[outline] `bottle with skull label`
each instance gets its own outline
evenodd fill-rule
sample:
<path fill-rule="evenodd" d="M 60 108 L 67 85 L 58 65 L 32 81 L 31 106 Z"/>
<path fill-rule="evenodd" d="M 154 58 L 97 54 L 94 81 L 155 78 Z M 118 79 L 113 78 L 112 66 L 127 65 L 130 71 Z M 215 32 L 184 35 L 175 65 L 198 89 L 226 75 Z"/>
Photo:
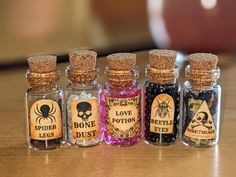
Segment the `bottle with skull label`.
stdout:
<path fill-rule="evenodd" d="M 59 79 L 59 73 L 56 69 L 56 56 L 46 55 L 44 56 L 36 56 L 28 58 L 29 69 L 26 74 L 28 82 L 31 86 L 26 93 L 26 103 L 27 131 L 26 133 L 28 146 L 37 150 L 54 149 L 60 147 L 64 143 L 63 136 L 63 127 L 62 112 L 63 94 L 62 90 L 58 87 L 57 83 Z"/>
<path fill-rule="evenodd" d="M 182 140 L 185 145 L 197 147 L 209 147 L 217 144 L 219 140 L 220 118 L 220 111 L 221 87 L 217 83 L 218 78 L 219 80 L 220 70 L 217 66 L 218 57 L 215 55 L 207 53 L 198 53 L 187 56 L 190 64 L 186 66 L 185 73 L 188 80 L 184 82 L 183 89 L 183 107 L 182 130 Z"/>
<path fill-rule="evenodd" d="M 138 86 L 136 79 L 138 78 L 138 69 L 136 65 L 136 55 L 129 53 L 119 53 L 107 56 L 108 64 L 105 70 L 108 80 L 105 84 L 105 86 L 101 95 L 102 116 L 102 120 L 103 124 L 102 129 L 104 133 L 104 138 L 107 144 L 126 146 L 135 144 L 141 140 L 141 90 Z"/>
<path fill-rule="evenodd" d="M 146 72 L 147 80 L 144 85 L 144 135 L 144 140 L 147 144 L 160 145 L 170 145 L 174 143 L 177 139 L 178 131 L 180 99 L 180 86 L 176 79 L 178 78 L 179 72 L 178 68 L 175 64 L 176 56 L 176 52 L 172 50 L 161 50 L 155 49 L 148 52 L 149 63 L 146 68 Z"/>
<path fill-rule="evenodd" d="M 66 70 L 67 76 L 70 81 L 66 88 L 65 94 L 66 94 L 67 133 L 67 140 L 70 145 L 86 147 L 87 146 L 91 146 L 98 145 L 102 139 L 100 129 L 99 103 L 99 98 L 101 87 L 99 83 L 98 85 L 97 78 L 96 59 L 97 55 L 95 52 L 87 50 L 76 50 L 70 52 L 70 64 Z"/>

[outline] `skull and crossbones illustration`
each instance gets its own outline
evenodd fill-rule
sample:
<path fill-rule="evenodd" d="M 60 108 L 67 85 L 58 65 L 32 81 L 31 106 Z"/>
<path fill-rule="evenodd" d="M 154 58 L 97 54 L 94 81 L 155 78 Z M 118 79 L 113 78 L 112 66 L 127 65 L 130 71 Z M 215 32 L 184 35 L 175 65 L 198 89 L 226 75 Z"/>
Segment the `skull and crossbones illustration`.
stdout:
<path fill-rule="evenodd" d="M 203 112 L 199 112 L 196 117 L 197 118 L 193 120 L 190 122 L 197 124 L 195 125 L 190 126 L 193 128 L 197 127 L 202 126 L 208 129 L 209 130 L 213 129 L 212 128 L 212 123 L 213 123 L 212 121 L 208 119 L 208 115 L 207 113 L 202 111 Z"/>
<path fill-rule="evenodd" d="M 82 120 L 87 120 L 92 114 L 91 110 L 92 108 L 91 104 L 87 102 L 81 102 L 77 104 L 77 107 L 78 117 L 82 118 Z"/>

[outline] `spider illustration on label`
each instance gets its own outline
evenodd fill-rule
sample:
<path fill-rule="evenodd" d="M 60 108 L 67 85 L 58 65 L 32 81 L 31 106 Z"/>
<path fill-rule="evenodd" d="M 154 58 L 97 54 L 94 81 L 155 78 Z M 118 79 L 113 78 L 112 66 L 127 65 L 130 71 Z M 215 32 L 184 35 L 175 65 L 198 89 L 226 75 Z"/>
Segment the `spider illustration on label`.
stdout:
<path fill-rule="evenodd" d="M 45 104 L 41 105 L 39 109 L 38 103 L 37 105 L 35 109 L 34 108 L 34 113 L 37 115 L 36 122 L 37 123 L 41 124 L 41 120 L 45 120 L 50 119 L 51 121 L 51 125 L 54 122 L 56 122 L 56 117 L 55 119 L 54 115 L 56 111 L 56 109 L 53 105 L 53 103 L 51 103 L 51 107 L 50 109 L 49 105 Z"/>

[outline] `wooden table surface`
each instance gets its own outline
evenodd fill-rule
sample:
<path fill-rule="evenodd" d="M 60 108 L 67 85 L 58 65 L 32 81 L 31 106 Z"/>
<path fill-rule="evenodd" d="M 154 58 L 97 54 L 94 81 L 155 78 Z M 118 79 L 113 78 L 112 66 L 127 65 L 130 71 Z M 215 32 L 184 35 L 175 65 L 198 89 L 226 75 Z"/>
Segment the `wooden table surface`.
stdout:
<path fill-rule="evenodd" d="M 12 176 L 25 177 L 46 177 L 75 176 L 84 177 L 88 176 L 105 177 L 113 176 L 118 177 L 151 177 L 155 176 L 162 177 L 176 176 L 207 177 L 217 177 L 221 176 L 228 177 L 236 175 L 236 102 L 235 104 L 236 96 L 236 60 L 230 55 L 220 55 L 219 65 L 221 68 L 221 78 L 219 81 L 222 87 L 222 94 L 221 139 L 219 145 L 214 147 L 205 149 L 197 148 L 190 148 L 182 144 L 179 139 L 174 146 L 162 147 L 158 147 L 144 144 L 143 142 L 130 147 L 119 147 L 103 144 L 95 147 L 85 148 L 73 148 L 67 145 L 57 150 L 43 151 L 35 151 L 27 148 L 25 138 L 24 93 L 27 87 L 27 84 L 24 76 L 26 67 L 12 69 L 0 71 L 0 79 L 1 83 L 0 90 L 0 177 L 8 177 Z M 147 61 L 147 56 L 146 52 L 138 52 L 138 64 L 140 68 L 140 83 L 142 84 L 144 80 L 144 67 Z M 100 80 L 102 84 L 105 80 L 103 72 L 106 62 L 105 58 L 98 58 L 98 65 L 100 68 Z M 65 78 L 64 69 L 68 63 L 58 64 L 62 72 L 61 86 L 64 86 L 68 80 Z M 181 76 L 181 83 L 185 77 Z"/>

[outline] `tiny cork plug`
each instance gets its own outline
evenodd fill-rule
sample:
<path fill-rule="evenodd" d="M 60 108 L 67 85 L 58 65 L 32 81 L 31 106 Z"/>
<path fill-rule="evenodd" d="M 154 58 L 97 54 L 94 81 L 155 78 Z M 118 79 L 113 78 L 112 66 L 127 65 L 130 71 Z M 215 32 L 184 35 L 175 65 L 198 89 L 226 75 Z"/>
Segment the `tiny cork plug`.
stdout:
<path fill-rule="evenodd" d="M 116 54 L 112 54 L 107 56 L 108 66 L 111 70 L 123 70 L 127 71 L 133 69 L 135 67 L 136 63 L 136 54 L 128 53 L 114 53 Z"/>
<path fill-rule="evenodd" d="M 151 68 L 162 69 L 169 69 L 174 68 L 176 59 L 176 52 L 173 50 L 156 49 L 148 51 L 148 55 L 149 63 Z"/>
<path fill-rule="evenodd" d="M 50 55 L 40 55 L 38 56 L 34 56 L 30 57 L 27 59 L 28 61 L 29 68 L 30 72 L 41 73 L 45 73 L 53 71 L 56 69 L 56 56 Z"/>
<path fill-rule="evenodd" d="M 192 54 L 188 56 L 188 60 L 190 64 L 191 70 L 201 70 L 208 71 L 213 69 L 216 68 L 218 60 L 218 56 L 210 53 L 194 53 L 196 54 Z"/>
<path fill-rule="evenodd" d="M 70 62 L 72 68 L 76 70 L 88 70 L 96 67 L 96 63 L 97 53 L 93 51 L 89 50 L 82 49 L 80 50 L 71 51 L 69 54 L 69 58 Z"/>

